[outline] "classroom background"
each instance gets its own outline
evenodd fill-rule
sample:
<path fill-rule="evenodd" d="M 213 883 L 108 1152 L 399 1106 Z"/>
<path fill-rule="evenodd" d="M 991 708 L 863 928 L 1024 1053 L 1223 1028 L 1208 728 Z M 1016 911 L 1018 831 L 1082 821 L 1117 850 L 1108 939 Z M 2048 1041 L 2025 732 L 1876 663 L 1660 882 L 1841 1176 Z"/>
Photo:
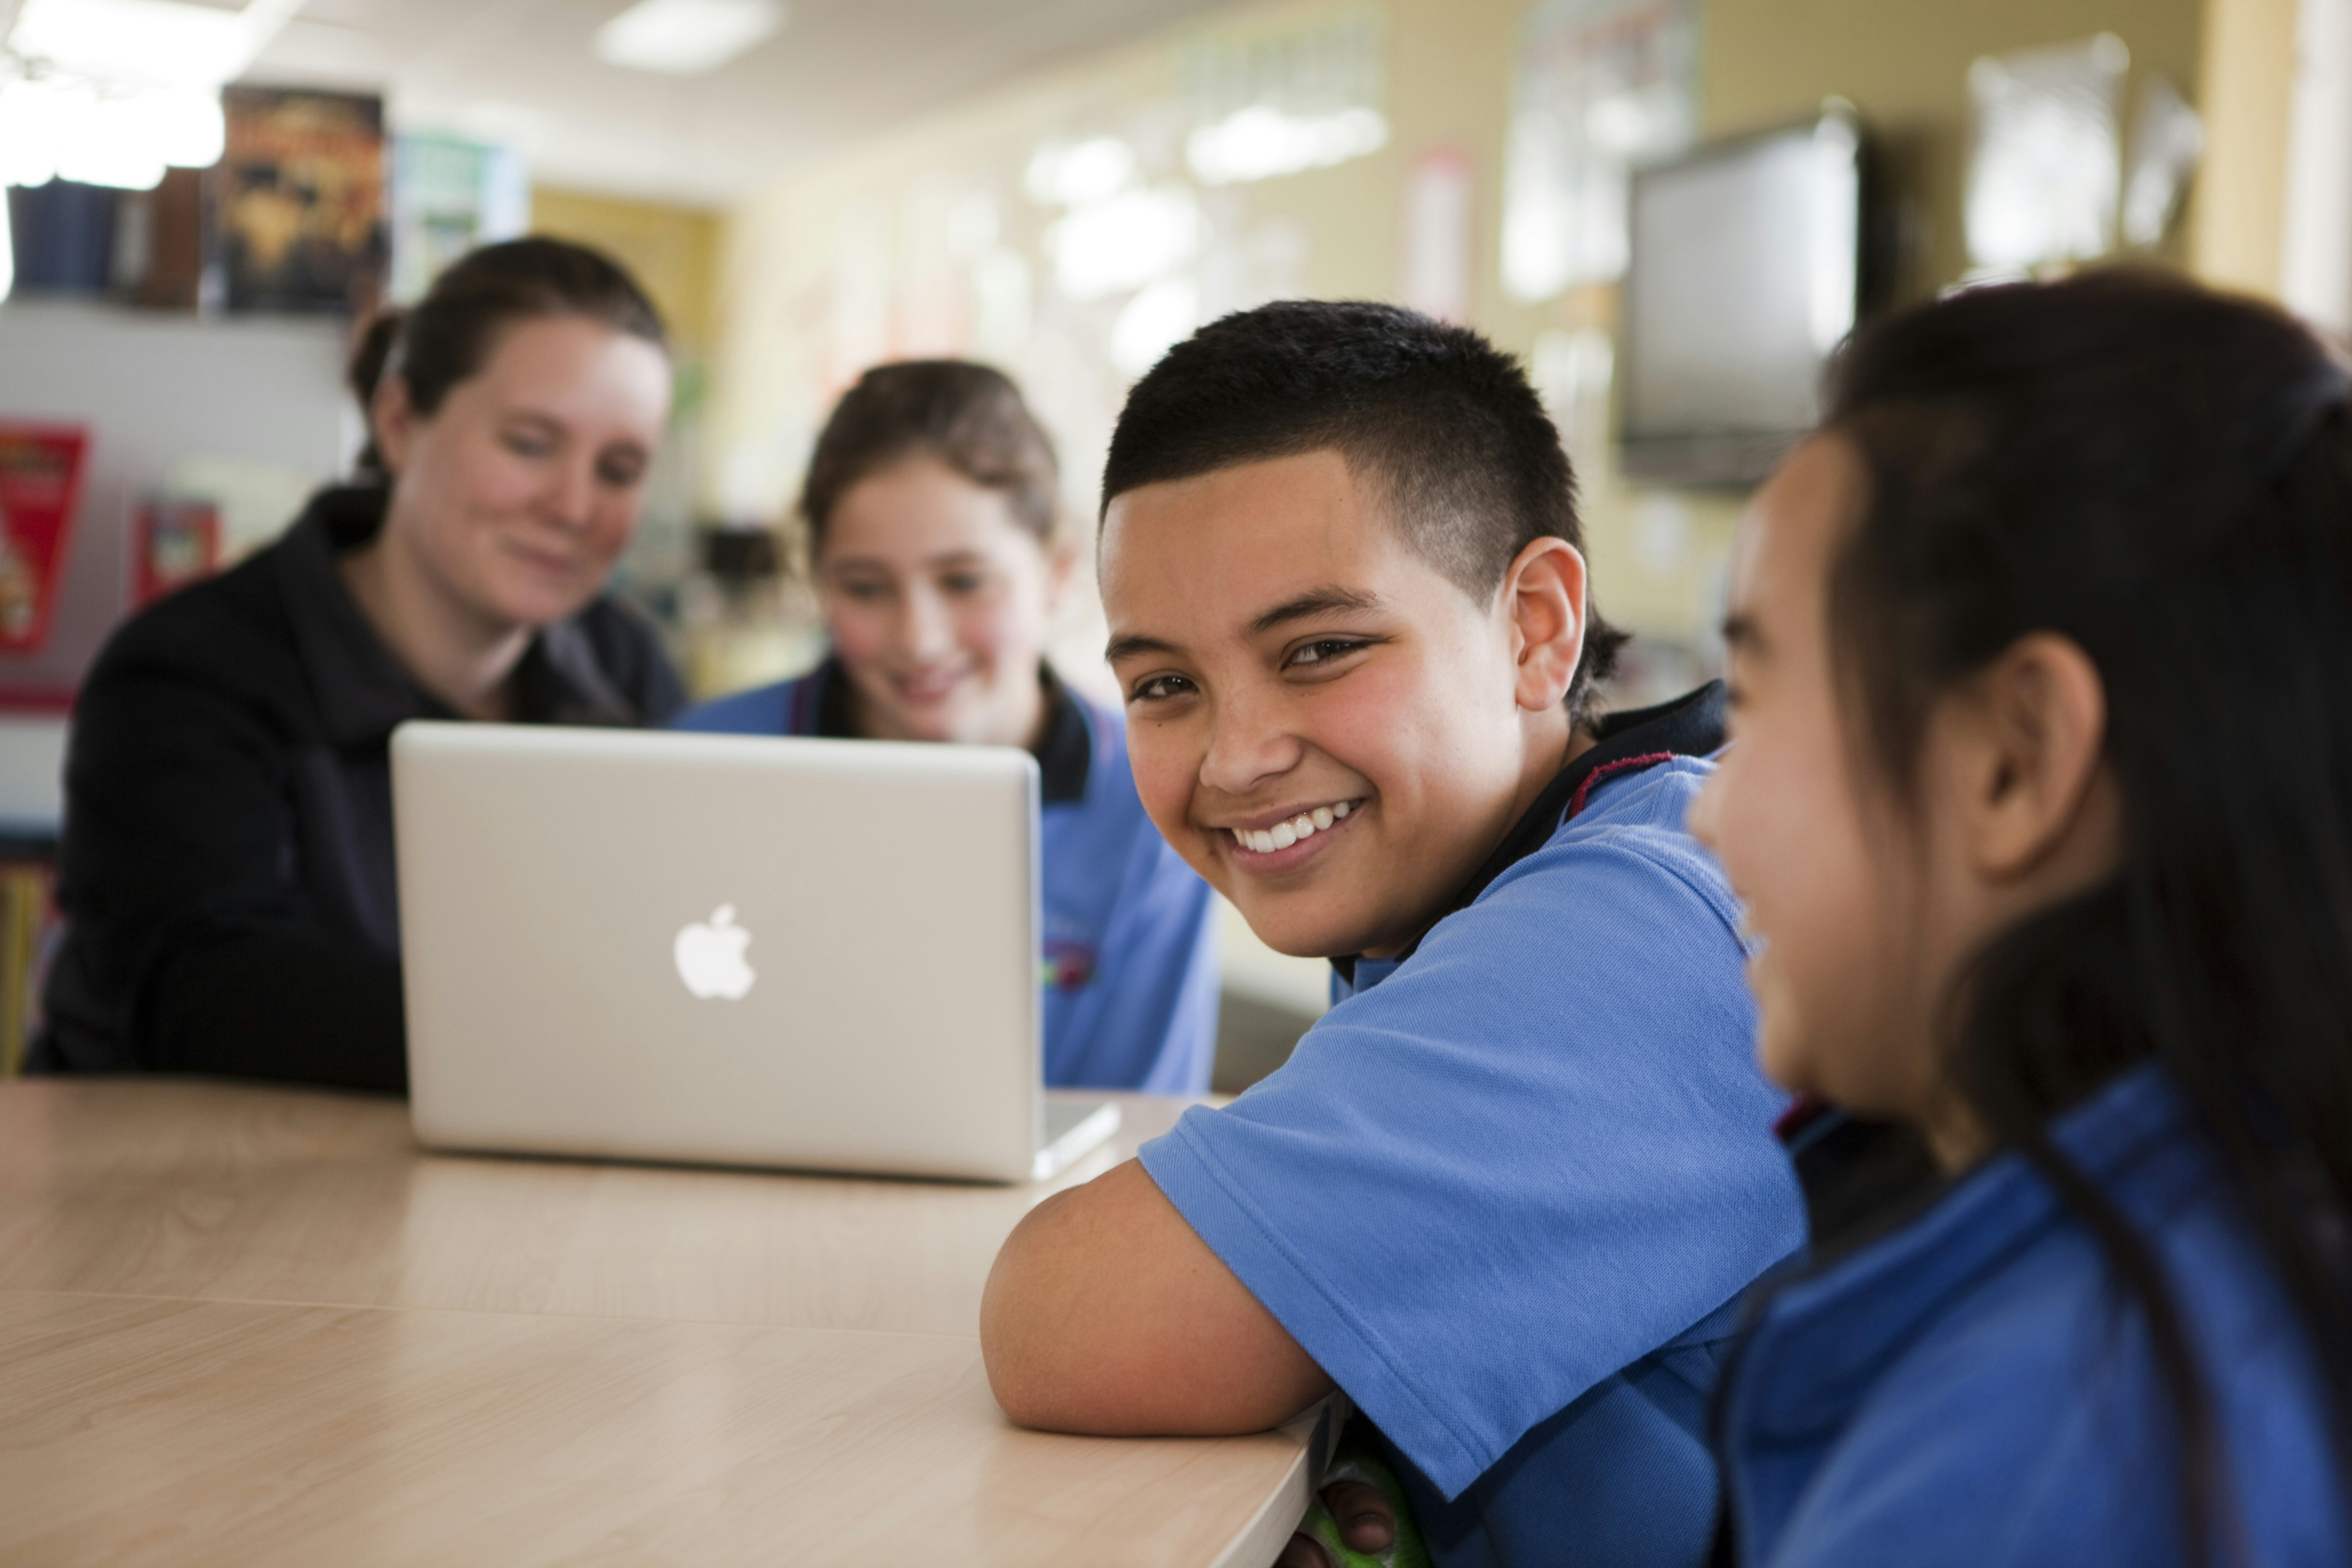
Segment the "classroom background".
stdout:
<path fill-rule="evenodd" d="M 1125 389 L 1171 343 L 1223 312 L 1288 295 L 1389 299 L 1477 328 L 1528 362 L 1580 468 L 1601 606 L 1639 637 L 1612 700 L 1634 705 L 1711 674 L 1728 540 L 1759 447 L 1696 445 L 1654 399 L 1659 375 L 1706 379 L 1742 345 L 1630 332 L 1635 301 L 1711 282 L 1644 266 L 1634 186 L 1801 131 L 1851 184 L 1833 240 L 1847 306 L 1916 299 L 1984 278 L 2051 275 L 2119 254 L 2280 300 L 2336 331 L 2352 316 L 2352 0 L 0 0 L 0 1075 L 19 1061 L 47 942 L 61 759 L 77 684 L 110 629 L 135 606 L 267 543 L 361 444 L 340 371 L 353 322 L 378 301 L 411 300 L 471 245 L 536 230 L 606 247 L 651 287 L 681 348 L 673 432 L 621 585 L 660 626 L 698 698 L 804 670 L 822 652 L 789 504 L 825 409 L 865 367 L 894 358 L 976 356 L 1015 374 L 1059 441 L 1071 528 L 1089 531 L 1103 447 Z M 1271 1070 L 1324 1005 L 1325 967 L 1266 951 L 1227 910 L 1217 1089 L 1236 1090 Z M 1100 615 L 1080 592 L 1058 629 L 1055 663 L 1078 686 L 1103 691 Z M 1678 245 L 1720 279 L 1752 279 L 1762 266 L 1728 228 Z"/>

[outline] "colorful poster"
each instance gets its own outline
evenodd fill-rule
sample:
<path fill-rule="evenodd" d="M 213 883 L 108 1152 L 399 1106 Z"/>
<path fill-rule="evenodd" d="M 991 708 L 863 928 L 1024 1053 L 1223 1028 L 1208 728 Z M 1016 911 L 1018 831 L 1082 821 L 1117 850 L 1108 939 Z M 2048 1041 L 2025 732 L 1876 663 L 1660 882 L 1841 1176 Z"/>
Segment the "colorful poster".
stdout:
<path fill-rule="evenodd" d="M 530 195 L 522 160 L 512 149 L 478 144 L 445 136 L 405 134 L 394 138 L 390 205 L 391 300 L 404 305 L 420 299 L 444 268 L 479 245 L 518 237 L 530 230 Z"/>
<path fill-rule="evenodd" d="M 227 149 L 215 174 L 215 219 L 226 306 L 233 310 L 354 310 L 372 304 L 382 286 L 384 249 L 383 104 L 379 97 L 232 86 L 222 92 Z"/>
<path fill-rule="evenodd" d="M 34 425 L 0 421 L 0 652 L 26 653 L 39 650 L 47 637 L 58 584 L 62 576 L 88 443 L 88 430 L 79 426 Z"/>

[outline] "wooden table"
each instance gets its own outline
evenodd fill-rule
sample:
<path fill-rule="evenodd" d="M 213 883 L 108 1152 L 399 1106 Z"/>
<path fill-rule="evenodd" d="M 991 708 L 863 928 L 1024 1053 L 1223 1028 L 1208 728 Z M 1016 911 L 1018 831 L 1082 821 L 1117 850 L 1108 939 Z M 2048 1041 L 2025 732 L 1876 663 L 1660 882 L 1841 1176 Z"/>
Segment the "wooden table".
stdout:
<path fill-rule="evenodd" d="M 1022 1432 L 1004 1421 L 987 1391 L 975 1330 L 982 1281 L 1001 1239 L 1044 1194 L 1097 1173 L 1171 1122 L 1183 1102 L 1126 1095 L 1120 1141 L 1049 1186 L 1007 1189 L 548 1161 L 425 1156 L 411 1142 L 404 1105 L 365 1098 L 190 1081 L 48 1079 L 0 1084 L 0 1561 L 11 1563 L 462 1564 L 1269 1563 L 1304 1508 L 1318 1429 L 1311 1418 L 1276 1433 L 1217 1440 L 1087 1439 Z"/>

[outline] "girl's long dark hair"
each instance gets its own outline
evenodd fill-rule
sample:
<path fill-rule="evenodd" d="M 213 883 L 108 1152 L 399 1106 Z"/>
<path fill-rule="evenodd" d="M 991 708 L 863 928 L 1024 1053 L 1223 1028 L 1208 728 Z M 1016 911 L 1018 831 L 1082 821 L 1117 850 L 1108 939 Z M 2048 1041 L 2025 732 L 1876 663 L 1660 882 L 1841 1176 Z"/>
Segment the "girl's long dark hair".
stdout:
<path fill-rule="evenodd" d="M 2115 273 L 1963 293 L 1864 332 L 1833 368 L 1827 425 L 1854 442 L 1870 477 L 1870 500 L 1832 572 L 1832 641 L 1873 766 L 1909 797 L 1926 721 L 1937 697 L 2032 632 L 2064 635 L 2095 663 L 2108 703 L 2104 758 L 2123 799 L 2123 864 L 2110 882 L 2005 932 L 1978 957 L 1949 1012 L 1949 1074 L 1996 1142 L 2022 1152 L 2090 1231 L 2143 1320 L 2177 1419 L 2186 1550 L 2193 1563 L 2231 1536 L 2229 1485 L 2210 1396 L 2161 1264 L 2147 1239 L 2047 1135 L 2052 1119 L 2134 1063 L 2162 1061 L 2223 1160 L 2241 1214 L 2298 1314 L 2323 1376 L 2343 1495 L 2352 1500 L 2352 1287 L 2343 1223 L 2352 1213 L 2352 425 L 2343 374 L 2318 341 L 2280 311 L 2150 276 Z"/>

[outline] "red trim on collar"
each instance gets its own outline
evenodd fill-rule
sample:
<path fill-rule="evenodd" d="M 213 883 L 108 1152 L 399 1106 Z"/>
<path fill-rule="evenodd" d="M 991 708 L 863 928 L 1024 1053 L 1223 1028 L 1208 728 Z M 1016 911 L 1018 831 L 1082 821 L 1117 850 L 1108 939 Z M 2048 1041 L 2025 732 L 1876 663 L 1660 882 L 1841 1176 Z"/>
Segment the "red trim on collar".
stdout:
<path fill-rule="evenodd" d="M 1670 752 L 1659 752 L 1615 760 L 1597 767 L 1581 781 L 1574 794 L 1563 821 L 1571 820 L 1583 809 L 1589 794 L 1595 784 L 1614 774 L 1674 760 L 1676 753 Z"/>
<path fill-rule="evenodd" d="M 1784 1143 L 1791 1142 L 1809 1126 L 1834 1109 L 1827 1102 L 1809 1095 L 1800 1095 L 1790 1102 L 1774 1122 L 1772 1131 L 1775 1137 Z"/>

